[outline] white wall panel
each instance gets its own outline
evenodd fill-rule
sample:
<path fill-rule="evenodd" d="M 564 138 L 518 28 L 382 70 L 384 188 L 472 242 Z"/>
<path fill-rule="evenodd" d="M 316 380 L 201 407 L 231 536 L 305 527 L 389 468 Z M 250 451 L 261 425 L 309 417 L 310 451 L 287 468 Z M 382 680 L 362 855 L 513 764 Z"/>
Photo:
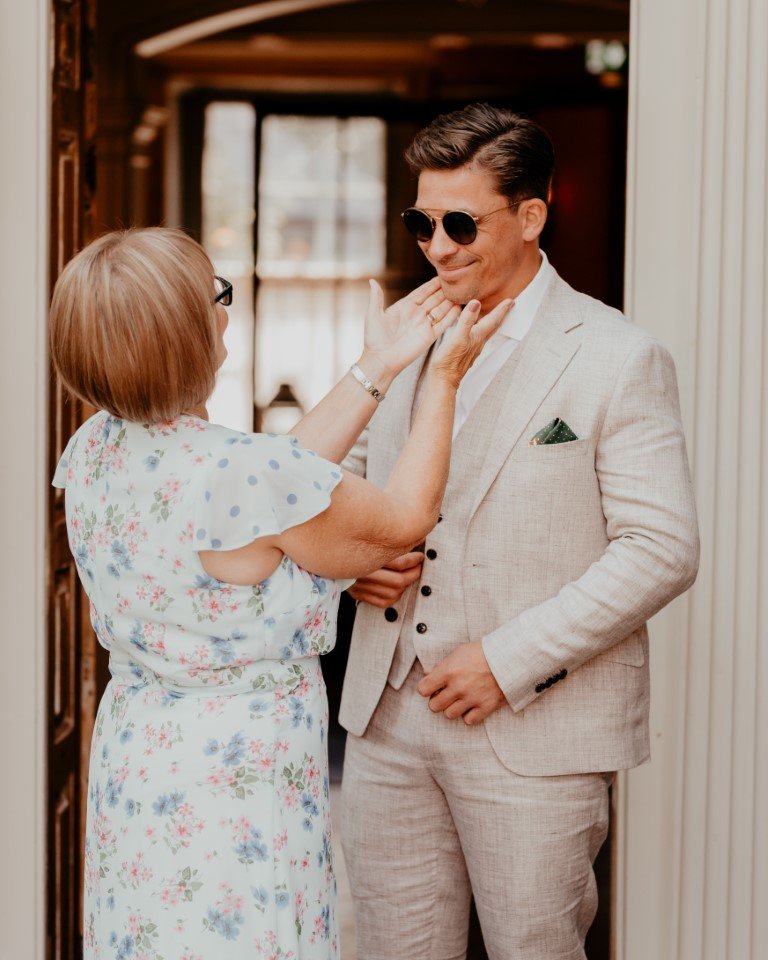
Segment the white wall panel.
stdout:
<path fill-rule="evenodd" d="M 48 6 L 45 0 L 0 0 L 0 289 L 0 519 L 3 547 L 0 559 L 0 728 L 2 735 L 0 757 L 0 960 L 42 960 L 45 949 L 44 908 L 45 691 L 44 650 L 45 569 L 44 565 L 46 489 L 45 458 L 47 268 L 48 48 Z"/>
<path fill-rule="evenodd" d="M 760 960 L 768 954 L 768 727 L 766 713 L 768 622 L 768 338 L 765 333 L 768 200 L 768 4 L 760 0 L 634 0 L 632 15 L 627 310 L 633 318 L 669 345 L 677 362 L 702 532 L 702 566 L 694 590 L 658 616 L 652 626 L 653 762 L 623 779 L 619 888 L 619 957 L 628 960 Z"/>

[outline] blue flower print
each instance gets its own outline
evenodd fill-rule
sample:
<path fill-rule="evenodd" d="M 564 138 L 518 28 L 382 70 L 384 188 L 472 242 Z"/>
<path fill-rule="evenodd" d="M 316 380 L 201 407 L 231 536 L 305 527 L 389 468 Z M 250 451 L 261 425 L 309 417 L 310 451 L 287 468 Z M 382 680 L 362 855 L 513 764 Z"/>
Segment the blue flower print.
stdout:
<path fill-rule="evenodd" d="M 148 648 L 143 639 L 143 635 L 141 623 L 135 620 L 130 629 L 129 638 L 131 643 L 142 652 L 147 652 Z"/>
<path fill-rule="evenodd" d="M 207 743 L 203 749 L 203 754 L 210 756 L 216 754 L 219 750 L 219 743 L 214 739 L 209 739 Z"/>
<path fill-rule="evenodd" d="M 221 589 L 224 585 L 223 583 L 214 577 L 198 574 L 196 577 L 195 584 L 196 589 L 203 589 L 208 590 Z"/>
<path fill-rule="evenodd" d="M 320 596 L 325 596 L 328 588 L 327 580 L 310 573 L 310 575 L 313 585 L 315 589 Z"/>
<path fill-rule="evenodd" d="M 321 934 L 323 938 L 327 940 L 330 934 L 330 915 L 329 906 L 327 905 L 322 908 L 321 914 L 322 922 L 322 930 Z"/>
<path fill-rule="evenodd" d="M 157 816 L 163 816 L 170 811 L 170 797 L 165 794 L 159 797 L 153 804 L 153 810 Z"/>
<path fill-rule="evenodd" d="M 160 461 L 161 456 L 163 455 L 163 451 L 157 451 L 152 454 L 148 455 L 142 462 L 147 471 L 151 472 L 155 471 Z"/>
<path fill-rule="evenodd" d="M 235 844 L 234 849 L 237 854 L 239 859 L 249 863 L 256 861 L 265 862 L 268 857 L 267 845 L 262 842 L 262 832 L 252 828 L 247 838 Z"/>
<path fill-rule="evenodd" d="M 213 648 L 215 655 L 220 662 L 225 665 L 231 663 L 235 660 L 235 651 L 230 639 L 210 636 L 208 639 Z"/>
<path fill-rule="evenodd" d="M 116 540 L 112 542 L 111 550 L 112 556 L 117 566 L 129 570 L 133 569 L 130 555 L 124 545 L 121 541 Z"/>
<path fill-rule="evenodd" d="M 125 803 L 125 809 L 127 817 L 133 817 L 137 810 L 137 806 L 135 800 L 128 798 Z"/>
<path fill-rule="evenodd" d="M 265 715 L 270 710 L 269 703 L 261 699 L 257 698 L 250 702 L 249 709 L 251 717 L 254 718 Z"/>
<path fill-rule="evenodd" d="M 207 912 L 207 926 L 222 935 L 225 939 L 230 940 L 236 939 L 240 932 L 238 924 L 243 924 L 243 915 L 237 910 L 229 914 L 226 914 L 219 910 L 211 908 Z"/>
<path fill-rule="evenodd" d="M 114 777 L 110 776 L 105 790 L 105 797 L 108 807 L 116 807 L 119 801 L 119 797 L 123 789 L 123 784 L 116 785 L 113 778 Z"/>
<path fill-rule="evenodd" d="M 290 899 L 289 894 L 285 891 L 277 891 L 275 894 L 275 904 L 278 909 L 283 909 L 289 905 Z"/>
<path fill-rule="evenodd" d="M 302 795 L 301 803 L 302 809 L 306 813 L 316 817 L 319 812 L 318 806 L 311 794 L 307 793 Z"/>
<path fill-rule="evenodd" d="M 310 648 L 310 644 L 303 629 L 299 628 L 295 632 L 292 639 L 292 646 L 295 652 L 300 656 L 304 656 L 308 655 Z"/>
<path fill-rule="evenodd" d="M 327 832 L 323 834 L 322 842 L 323 846 L 322 851 L 317 854 L 318 867 L 322 867 L 324 863 L 331 864 L 331 857 L 332 859 L 330 839 Z"/>
<path fill-rule="evenodd" d="M 243 762 L 245 754 L 245 739 L 241 730 L 231 738 L 224 751 L 223 756 L 223 762 L 225 766 L 235 766 Z"/>
<path fill-rule="evenodd" d="M 118 950 L 115 956 L 115 960 L 125 960 L 134 955 L 135 943 L 134 938 L 130 935 L 126 935 L 120 943 Z"/>
<path fill-rule="evenodd" d="M 269 894 L 266 888 L 263 885 L 259 887 L 252 887 L 251 890 L 254 900 L 258 905 L 265 907 L 269 901 Z"/>
<path fill-rule="evenodd" d="M 230 940 L 236 939 L 240 931 L 236 924 L 241 923 L 243 918 L 238 912 L 231 916 L 223 918 L 219 927 L 219 931 L 225 939 Z"/>

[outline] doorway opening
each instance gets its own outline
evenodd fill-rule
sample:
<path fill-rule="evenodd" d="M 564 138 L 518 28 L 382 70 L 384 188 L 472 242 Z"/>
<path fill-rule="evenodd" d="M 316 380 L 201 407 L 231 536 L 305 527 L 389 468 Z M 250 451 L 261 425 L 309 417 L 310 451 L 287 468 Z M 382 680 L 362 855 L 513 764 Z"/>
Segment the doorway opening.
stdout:
<path fill-rule="evenodd" d="M 416 131 L 438 114 L 479 99 L 529 114 L 550 132 L 558 154 L 554 198 L 542 245 L 562 277 L 579 289 L 620 308 L 623 282 L 629 0 L 544 0 L 534 5 L 518 0 L 352 0 L 342 3 L 279 5 L 213 0 L 194 4 L 194 23 L 178 1 L 53 0 L 59 61 L 52 168 L 60 177 L 63 216 L 52 221 L 53 277 L 77 247 L 105 228 L 162 223 L 183 227 L 203 242 L 220 272 L 236 284 L 228 337 L 229 357 L 211 407 L 212 417 L 238 429 L 288 429 L 353 360 L 361 339 L 369 276 L 377 277 L 392 300 L 426 279 L 428 266 L 399 224 L 399 212 L 413 202 L 415 187 L 402 163 L 402 151 Z M 63 548 L 51 554 L 51 687 L 57 699 L 51 711 L 50 863 L 49 907 L 53 957 L 78 958 L 82 826 L 90 728 L 108 674 Z M 590 960 L 611 957 L 611 839 L 597 862 L 601 908 L 587 943 Z M 337 648 L 324 662 L 332 715 L 337 711 L 354 604 L 342 605 Z M 84 412 L 57 394 L 52 399 L 51 462 Z M 336 723 L 330 739 L 333 769 L 340 770 L 344 735 Z M 51 502 L 51 543 L 62 541 L 62 504 Z M 78 186 L 88 201 L 87 215 L 74 225 Z M 469 958 L 481 960 L 485 953 L 475 924 Z"/>

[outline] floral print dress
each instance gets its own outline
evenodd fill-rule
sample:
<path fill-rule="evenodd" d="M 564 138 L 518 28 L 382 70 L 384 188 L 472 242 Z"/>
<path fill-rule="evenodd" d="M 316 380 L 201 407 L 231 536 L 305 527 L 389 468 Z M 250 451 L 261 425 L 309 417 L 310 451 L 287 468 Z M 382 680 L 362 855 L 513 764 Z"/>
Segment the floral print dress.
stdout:
<path fill-rule="evenodd" d="M 156 425 L 139 425 L 99 412 L 73 435 L 55 473 L 54 484 L 64 488 L 70 545 L 90 603 L 93 627 L 110 656 L 111 679 L 98 710 L 91 753 L 85 855 L 85 957 L 89 960 L 325 960 L 339 956 L 330 829 L 326 736 L 327 704 L 318 657 L 333 647 L 340 582 L 314 577 L 285 556 L 271 577 L 254 587 L 227 584 L 205 574 L 198 550 L 229 550 L 303 522 L 326 509 L 341 473 L 338 467 L 300 447 L 294 438 L 236 432 L 191 416 Z"/>

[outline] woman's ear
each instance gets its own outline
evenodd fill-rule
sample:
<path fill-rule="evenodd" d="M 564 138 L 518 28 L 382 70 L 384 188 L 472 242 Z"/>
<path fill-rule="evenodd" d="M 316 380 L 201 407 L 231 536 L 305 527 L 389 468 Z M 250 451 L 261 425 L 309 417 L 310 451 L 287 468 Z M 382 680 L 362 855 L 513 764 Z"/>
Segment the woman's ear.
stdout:
<path fill-rule="evenodd" d="M 229 319 L 227 311 L 223 306 L 217 303 L 216 308 L 217 355 L 218 366 L 221 366 L 227 356 L 227 350 L 224 344 L 224 334 L 227 328 Z"/>
<path fill-rule="evenodd" d="M 546 203 L 540 199 L 534 198 L 524 201 L 521 205 L 521 215 L 523 222 L 522 236 L 524 241 L 528 242 L 536 240 L 540 235 L 546 223 L 548 209 Z"/>

